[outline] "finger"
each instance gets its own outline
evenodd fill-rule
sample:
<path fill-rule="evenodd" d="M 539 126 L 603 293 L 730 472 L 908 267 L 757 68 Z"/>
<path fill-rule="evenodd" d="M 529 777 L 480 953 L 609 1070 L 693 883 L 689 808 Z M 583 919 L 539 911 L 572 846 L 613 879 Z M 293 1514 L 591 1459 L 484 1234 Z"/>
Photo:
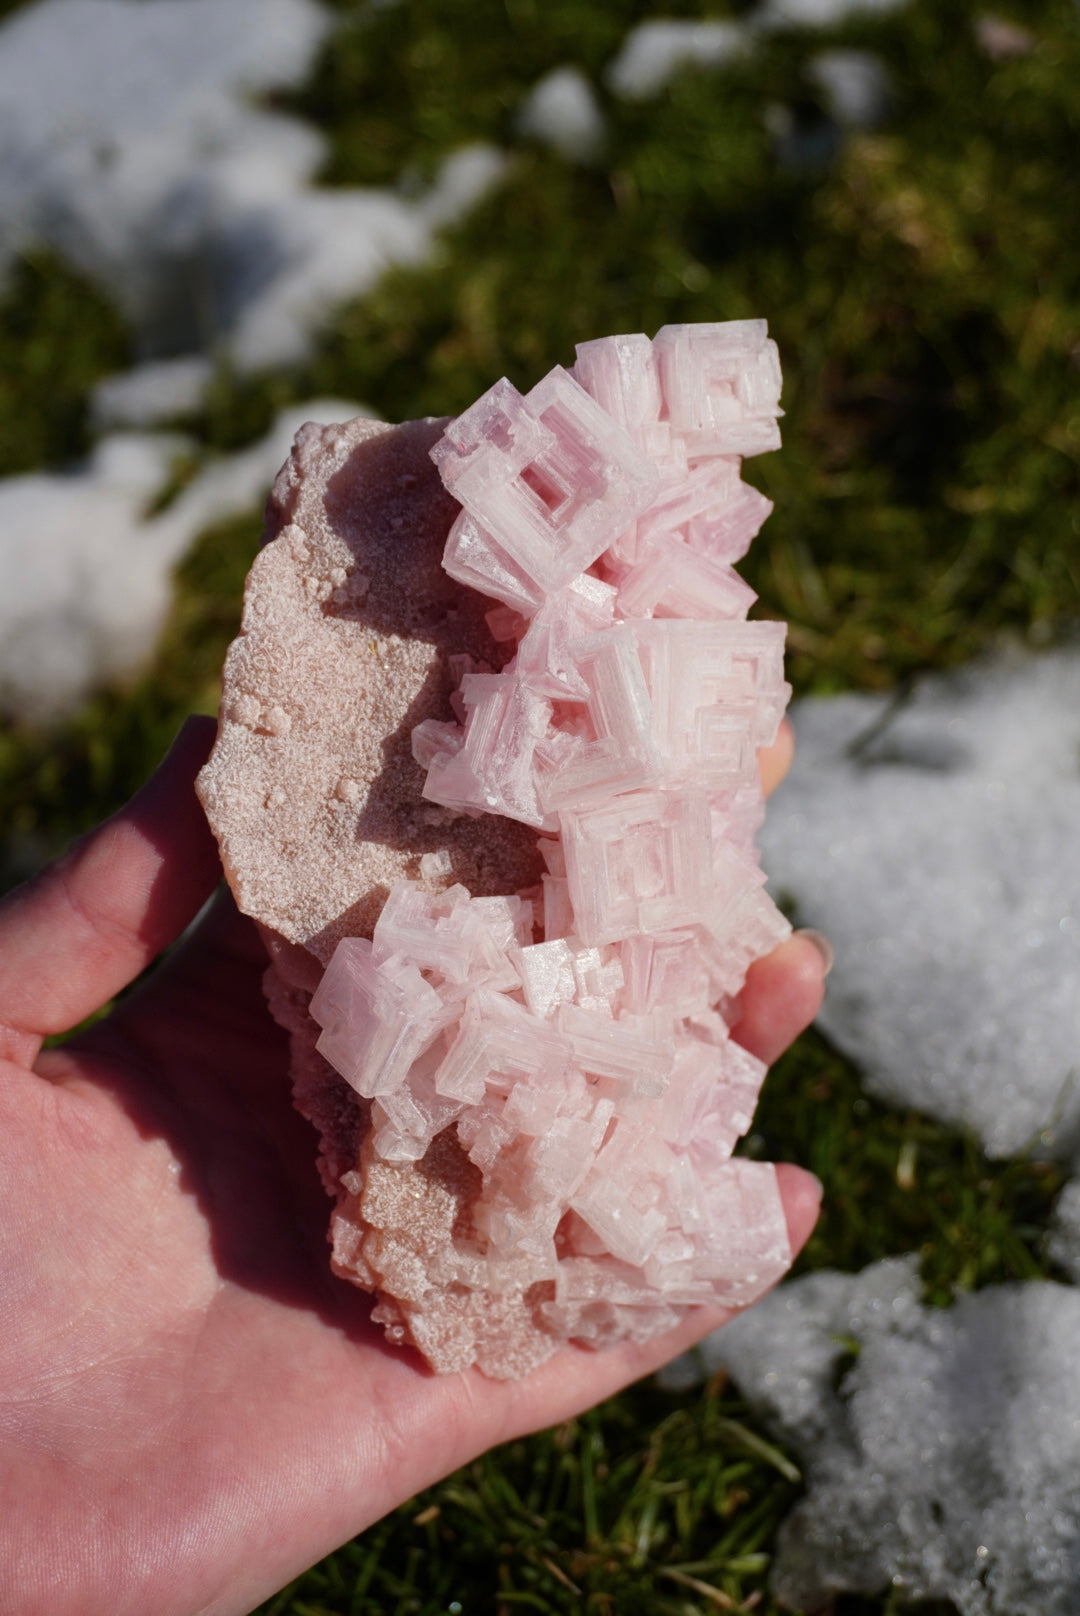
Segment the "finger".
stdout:
<path fill-rule="evenodd" d="M 759 769 L 764 795 L 769 796 L 782 781 L 790 769 L 794 753 L 794 736 L 790 723 L 785 719 L 781 722 L 775 742 L 769 747 L 760 749 L 758 753 Z"/>
<path fill-rule="evenodd" d="M 216 846 L 194 792 L 194 778 L 213 742 L 213 720 L 188 719 L 156 774 L 122 811 L 74 844 L 68 852 L 0 904 L 0 1055 L 30 1066 L 44 1036 L 69 1030 L 128 984 L 190 922 L 221 878 Z"/>
<path fill-rule="evenodd" d="M 156 1052 L 160 1061 L 168 1061 L 189 1036 L 194 1042 L 204 1037 L 212 1019 L 219 1048 L 228 1028 L 236 1027 L 236 1036 L 250 1044 L 256 1030 L 249 1023 L 254 1012 L 259 1031 L 265 1031 L 266 1003 L 262 983 L 269 959 L 253 922 L 239 913 L 228 887 L 222 885 L 160 969 L 154 971 L 118 1004 L 106 1020 L 99 1021 L 64 1045 L 65 1050 L 99 1047 L 101 1041 L 136 1030 L 141 1049 Z"/>
<path fill-rule="evenodd" d="M 822 1183 L 814 1174 L 799 1166 L 789 1163 L 778 1163 L 776 1168 L 780 1191 L 784 1206 L 793 1258 L 799 1254 L 813 1230 L 819 1215 L 823 1191 Z"/>
<path fill-rule="evenodd" d="M 733 1032 L 734 1039 L 767 1064 L 771 1064 L 812 1021 L 819 1011 L 824 994 L 824 983 L 830 963 L 822 949 L 829 946 L 814 933 L 797 932 L 750 968 L 740 999 L 741 1016 Z"/>
<path fill-rule="evenodd" d="M 213 980 L 213 973 L 238 965 L 252 968 L 261 977 L 269 961 L 268 951 L 254 922 L 240 912 L 228 887 L 223 885 L 211 904 L 170 960 L 170 967 L 190 977 L 200 973 L 206 976 L 208 986 Z"/>

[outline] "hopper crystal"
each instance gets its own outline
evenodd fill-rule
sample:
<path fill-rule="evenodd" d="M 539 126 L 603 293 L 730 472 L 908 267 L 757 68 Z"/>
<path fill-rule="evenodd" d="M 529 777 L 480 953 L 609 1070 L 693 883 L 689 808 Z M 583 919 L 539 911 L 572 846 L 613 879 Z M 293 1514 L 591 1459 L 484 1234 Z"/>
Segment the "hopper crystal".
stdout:
<path fill-rule="evenodd" d="M 520 1375 L 569 1338 L 591 1345 L 657 1333 L 696 1303 L 746 1304 L 775 1281 L 791 1259 L 775 1168 L 731 1156 L 752 1115 L 765 1068 L 729 1037 L 745 971 L 790 930 L 764 891 L 753 840 L 762 812 L 756 753 L 773 741 L 787 700 L 781 624 L 745 621 L 755 594 L 732 569 L 772 506 L 740 478 L 740 456 L 777 446 L 779 368 L 763 321 L 745 321 L 602 339 L 579 347 L 573 373 L 557 368 L 524 396 L 504 379 L 447 428 L 430 453 L 460 510 L 444 546 L 445 573 L 487 598 L 492 650 L 449 656 L 451 719 L 428 706 L 410 734 L 428 823 L 449 825 L 490 815 L 533 829 L 543 870 L 536 884 L 509 895 L 475 896 L 455 878 L 454 853 L 428 844 L 410 876 L 392 882 L 370 938 L 342 936 L 309 1003 L 321 1053 L 370 1112 L 333 1221 L 335 1267 L 380 1294 L 374 1316 L 393 1341 L 411 1341 L 443 1372 L 474 1362 L 491 1375 Z"/>

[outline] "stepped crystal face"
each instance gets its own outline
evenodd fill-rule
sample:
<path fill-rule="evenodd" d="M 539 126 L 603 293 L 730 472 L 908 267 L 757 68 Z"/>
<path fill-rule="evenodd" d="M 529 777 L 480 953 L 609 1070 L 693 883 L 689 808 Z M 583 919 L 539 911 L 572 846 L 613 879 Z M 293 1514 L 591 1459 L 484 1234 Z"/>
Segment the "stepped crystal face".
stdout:
<path fill-rule="evenodd" d="M 593 1345 L 660 1332 L 696 1303 L 744 1305 L 769 1288 L 791 1259 L 774 1166 L 731 1154 L 750 1124 L 764 1068 L 730 1037 L 734 1001 L 749 966 L 790 931 L 765 892 L 753 840 L 762 814 L 756 752 L 773 741 L 787 700 L 781 624 L 745 620 L 755 595 L 733 569 L 772 507 L 740 477 L 741 456 L 776 447 L 780 367 L 761 320 L 600 339 L 580 346 L 572 373 L 556 368 L 525 396 L 502 380 L 429 445 L 445 491 L 441 577 L 408 594 L 393 567 L 413 531 L 370 488 L 389 440 L 325 438 L 283 472 L 273 499 L 294 553 L 316 527 L 328 556 L 341 543 L 370 582 L 359 599 L 309 602 L 312 635 L 334 636 L 340 705 L 346 676 L 366 683 L 368 705 L 394 715 L 381 756 L 349 761 L 349 733 L 364 739 L 364 722 L 335 723 L 333 800 L 262 848 L 261 863 L 230 848 L 240 898 L 278 938 L 270 1004 L 293 1034 L 298 1103 L 323 1130 L 323 1176 L 339 1200 L 332 1227 L 335 1269 L 378 1293 L 374 1319 L 444 1372 L 475 1363 L 492 1376 L 522 1375 L 567 1340 Z M 289 899 L 289 881 L 321 859 L 337 880 L 337 906 Z M 321 720 L 308 701 L 295 760 L 312 774 Z M 229 829 L 221 767 L 203 795 Z M 246 631 L 255 645 L 275 611 L 249 603 Z M 401 488 L 424 485 L 414 450 Z"/>

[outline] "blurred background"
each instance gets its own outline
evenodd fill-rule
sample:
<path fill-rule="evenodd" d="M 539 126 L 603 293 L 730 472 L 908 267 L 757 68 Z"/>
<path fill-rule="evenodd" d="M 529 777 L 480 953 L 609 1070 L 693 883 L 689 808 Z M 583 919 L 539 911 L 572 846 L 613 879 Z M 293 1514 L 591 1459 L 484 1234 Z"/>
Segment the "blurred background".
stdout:
<path fill-rule="evenodd" d="M 941 733 L 966 736 L 960 754 L 876 755 L 905 789 L 930 775 L 986 801 L 1017 786 L 1008 835 L 1039 843 L 1044 888 L 1023 996 L 1033 1021 L 996 1080 L 1022 1120 L 1007 1138 L 963 1091 L 973 1043 L 916 1054 L 927 1080 L 911 1093 L 856 1025 L 868 990 L 843 964 L 866 943 L 852 908 L 872 911 L 879 942 L 908 873 L 928 859 L 869 797 L 835 843 L 793 789 L 774 841 L 783 894 L 797 919 L 837 930 L 839 1013 L 773 1071 L 748 1150 L 805 1162 L 826 1181 L 826 1211 L 800 1269 L 855 1272 L 913 1252 L 921 1307 L 1012 1281 L 1064 1280 L 1075 1270 L 1057 1202 L 1076 1150 L 1056 1126 L 1068 1109 L 1076 975 L 1077 823 L 1080 374 L 1080 10 L 1073 0 L 669 0 L 332 0 L 35 0 L 0 5 L 0 881 L 9 886 L 122 801 L 155 765 L 187 711 L 212 712 L 267 489 L 300 420 L 457 413 L 502 374 L 525 390 L 585 338 L 679 322 L 766 316 L 784 361 L 784 449 L 746 468 L 777 506 L 743 568 L 766 614 L 789 621 L 789 675 L 820 740 L 802 790 L 840 786 L 895 719 L 929 710 Z M 1028 1608 L 985 1577 L 973 1593 L 962 1533 L 943 1536 L 938 1574 L 884 1548 L 868 1569 L 821 1542 L 805 1596 L 770 1581 L 782 1524 L 815 1468 L 728 1375 L 719 1357 L 487 1459 L 384 1522 L 265 1607 L 277 1613 L 778 1611 L 777 1592 L 844 1616 L 920 1607 L 1017 1615 Z M 801 834 L 835 889 L 856 834 L 871 853 L 853 905 L 832 911 L 794 855 Z M 994 970 L 976 900 L 978 865 L 950 949 L 972 938 L 968 988 Z M 949 897 L 947 868 L 930 891 L 906 895 L 905 959 Z M 1031 1595 L 1037 1612 L 1080 1609 L 1077 1553 Z M 956 845 L 1000 866 L 973 807 L 956 818 Z M 863 694 L 834 736 L 817 698 Z M 914 1460 L 881 1507 L 895 1517 L 919 1487 Z M 1017 1071 L 1045 1065 L 1031 1116 L 1016 1099 Z M 878 954 L 882 995 L 904 993 L 898 963 Z M 1053 1021 L 1059 1042 L 1040 1055 L 1039 1030 Z M 1013 713 L 1005 745 L 994 703 Z M 1015 693 L 1033 669 L 1038 699 Z"/>

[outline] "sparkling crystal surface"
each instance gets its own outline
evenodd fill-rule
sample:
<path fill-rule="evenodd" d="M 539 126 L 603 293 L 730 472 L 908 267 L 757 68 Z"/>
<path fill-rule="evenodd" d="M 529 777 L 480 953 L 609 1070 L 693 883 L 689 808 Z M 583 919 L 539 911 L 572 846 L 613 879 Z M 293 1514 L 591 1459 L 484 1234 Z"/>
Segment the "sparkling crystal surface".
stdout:
<path fill-rule="evenodd" d="M 786 703 L 782 624 L 745 620 L 755 595 L 733 569 L 772 506 L 740 477 L 741 456 L 777 446 L 779 367 L 762 320 L 605 338 L 579 346 L 573 373 L 556 368 L 525 396 L 502 380 L 448 427 L 430 454 L 459 509 L 444 545 L 444 573 L 482 596 L 490 649 L 449 654 L 449 706 L 423 705 L 411 727 L 411 766 L 423 778 L 409 811 L 447 843 L 422 842 L 410 873 L 390 880 L 369 940 L 341 922 L 310 1003 L 318 1050 L 362 1105 L 358 1158 L 341 1174 L 332 1230 L 335 1269 L 379 1294 L 374 1320 L 444 1373 L 473 1363 L 492 1376 L 522 1375 L 567 1340 L 595 1346 L 663 1331 L 695 1304 L 745 1305 L 770 1287 L 791 1261 L 775 1168 L 731 1155 L 750 1124 L 764 1069 L 729 1036 L 746 970 L 791 930 L 766 894 L 753 840 L 762 816 L 757 751 L 773 740 Z M 535 883 L 517 891 L 462 885 L 456 827 L 484 825 L 536 838 Z M 409 847 L 388 815 L 386 839 Z"/>
<path fill-rule="evenodd" d="M 732 570 L 772 506 L 740 478 L 740 455 L 776 446 L 780 371 L 762 321 L 746 321 L 597 340 L 579 347 L 573 376 L 557 368 L 525 397 L 501 381 L 452 425 L 431 452 L 446 486 L 464 506 L 445 547 L 447 572 L 501 603 L 487 615 L 495 639 L 513 653 L 500 673 L 477 671 L 463 658 L 454 706 L 460 725 L 424 720 L 412 737 L 428 800 L 458 814 L 497 813 L 537 827 L 546 870 L 528 918 L 499 915 L 455 885 L 435 896 L 406 881 L 391 890 L 368 955 L 343 942 L 312 1008 L 326 1019 L 319 1049 L 377 1104 L 368 1164 L 419 1161 L 451 1137 L 477 1177 L 448 1268 L 484 1296 L 516 1297 L 533 1330 L 595 1343 L 665 1327 L 687 1304 L 749 1302 L 782 1273 L 791 1255 L 773 1167 L 731 1157 L 750 1124 L 764 1068 L 729 1038 L 724 1013 L 751 963 L 789 930 L 764 891 L 752 840 L 761 814 L 756 752 L 773 741 L 786 701 L 782 624 L 745 621 L 755 595 Z M 368 1235 L 362 1248 L 413 1340 L 424 1340 L 417 1275 L 397 1249 Z M 403 983 L 416 985 L 413 1071 L 401 1073 Z"/>

